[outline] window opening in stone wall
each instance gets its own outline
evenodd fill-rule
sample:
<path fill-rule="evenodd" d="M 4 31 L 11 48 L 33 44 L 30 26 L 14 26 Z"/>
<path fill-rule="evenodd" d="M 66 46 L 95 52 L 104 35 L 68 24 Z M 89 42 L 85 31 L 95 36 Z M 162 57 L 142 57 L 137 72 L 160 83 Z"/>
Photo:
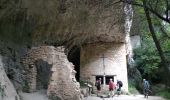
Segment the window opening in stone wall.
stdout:
<path fill-rule="evenodd" d="M 47 89 L 48 87 L 49 82 L 51 75 L 51 69 L 52 65 L 48 64 L 49 63 L 42 60 L 39 60 L 35 62 L 35 65 L 37 69 L 36 84 L 36 89 L 38 90 Z"/>
<path fill-rule="evenodd" d="M 111 78 L 114 82 L 114 76 L 105 76 L 106 80 L 106 85 L 108 85 Z"/>
<path fill-rule="evenodd" d="M 103 84 L 103 76 L 101 75 L 97 75 L 96 77 L 96 81 L 100 79 L 98 78 L 101 78 L 101 84 Z"/>

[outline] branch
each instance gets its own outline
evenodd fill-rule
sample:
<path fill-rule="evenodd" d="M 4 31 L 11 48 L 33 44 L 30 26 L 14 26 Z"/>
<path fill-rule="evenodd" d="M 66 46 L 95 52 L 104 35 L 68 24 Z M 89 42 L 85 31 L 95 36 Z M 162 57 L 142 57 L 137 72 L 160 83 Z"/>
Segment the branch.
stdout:
<path fill-rule="evenodd" d="M 126 3 L 137 6 L 144 8 L 146 8 L 160 19 L 164 21 L 165 21 L 170 24 L 170 19 L 168 18 L 166 18 L 161 15 L 151 7 L 148 7 L 146 4 L 145 6 L 142 4 L 140 4 L 134 1 L 130 0 L 119 0 L 122 2 Z"/>
<path fill-rule="evenodd" d="M 165 21 L 170 24 L 170 19 L 166 18 L 162 16 L 156 11 L 148 7 L 146 7 L 148 10 L 154 14 L 159 18 L 164 21 Z"/>
<path fill-rule="evenodd" d="M 162 26 L 160 29 L 161 31 L 164 35 L 166 37 L 169 39 L 170 39 L 170 37 L 164 29 Z"/>
<path fill-rule="evenodd" d="M 154 8 L 155 12 L 157 10 L 158 0 L 156 1 L 155 10 Z"/>
<path fill-rule="evenodd" d="M 113 2 L 113 3 L 106 6 L 104 7 L 108 7 L 116 4 L 121 2 L 133 5 L 144 8 L 145 7 L 152 13 L 158 17 L 160 19 L 170 24 L 170 18 L 166 18 L 158 13 L 156 10 L 156 8 L 154 9 L 151 7 L 145 6 L 142 4 L 136 2 L 132 0 L 119 0 L 115 2 Z M 169 0 L 167 0 L 167 1 L 168 1 Z M 157 6 L 157 3 L 156 4 Z M 168 6 L 167 5 L 167 7 L 168 7 Z"/>
<path fill-rule="evenodd" d="M 166 15 L 166 19 L 167 19 L 169 18 L 168 9 L 169 11 L 168 7 L 169 9 L 168 4 L 168 0 L 164 0 L 166 1 L 166 12 L 165 10 Z"/>

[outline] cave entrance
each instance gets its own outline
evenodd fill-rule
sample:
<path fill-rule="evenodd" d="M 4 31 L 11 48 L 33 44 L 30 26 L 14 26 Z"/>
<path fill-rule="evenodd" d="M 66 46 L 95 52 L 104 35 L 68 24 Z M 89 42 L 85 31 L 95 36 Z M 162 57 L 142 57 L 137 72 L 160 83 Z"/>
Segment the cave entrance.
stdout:
<path fill-rule="evenodd" d="M 48 64 L 48 62 L 41 60 L 37 60 L 35 63 L 35 65 L 37 69 L 36 84 L 36 90 L 43 90 L 43 89 L 47 90 L 48 88 L 49 81 L 51 76 L 51 69 L 52 65 Z"/>
<path fill-rule="evenodd" d="M 80 48 L 76 46 L 75 46 L 69 51 L 68 56 L 68 60 L 73 63 L 73 64 L 75 67 L 75 71 L 77 72 L 75 78 L 76 76 L 76 79 L 79 83 L 80 79 Z"/>

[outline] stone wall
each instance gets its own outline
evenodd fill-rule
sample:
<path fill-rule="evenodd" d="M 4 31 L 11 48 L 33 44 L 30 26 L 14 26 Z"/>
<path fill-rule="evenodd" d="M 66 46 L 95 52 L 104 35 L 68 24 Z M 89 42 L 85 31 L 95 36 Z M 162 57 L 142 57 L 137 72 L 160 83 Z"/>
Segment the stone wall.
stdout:
<path fill-rule="evenodd" d="M 90 82 L 95 83 L 96 79 L 95 78 L 96 75 L 104 75 L 105 72 L 105 75 L 114 75 L 116 76 L 114 82 L 117 82 L 117 79 L 122 81 L 124 83 L 123 90 L 128 91 L 127 71 L 126 53 L 125 43 L 124 45 L 124 43 L 96 43 L 92 44 L 84 45 L 81 49 L 81 61 L 80 74 L 80 80 L 86 80 L 90 79 Z M 103 65 L 103 54 L 104 56 L 104 66 Z M 105 66 L 105 69 L 104 67 Z"/>
<path fill-rule="evenodd" d="M 49 80 L 49 83 L 47 93 L 50 99 L 55 100 L 78 100 L 82 99 L 79 97 L 81 96 L 80 92 L 79 83 L 76 81 L 75 76 L 75 72 L 73 64 L 71 63 L 67 60 L 67 56 L 64 53 L 64 48 L 62 47 L 54 48 L 56 47 L 48 46 L 43 46 L 39 47 L 35 47 L 31 49 L 23 59 L 22 62 L 24 66 L 25 70 L 25 76 L 26 82 L 28 86 L 28 91 L 31 92 L 36 91 L 36 81 L 37 69 L 35 63 L 36 61 L 41 59 L 44 61 L 48 62 L 48 64 L 52 65 L 51 72 L 51 76 Z"/>

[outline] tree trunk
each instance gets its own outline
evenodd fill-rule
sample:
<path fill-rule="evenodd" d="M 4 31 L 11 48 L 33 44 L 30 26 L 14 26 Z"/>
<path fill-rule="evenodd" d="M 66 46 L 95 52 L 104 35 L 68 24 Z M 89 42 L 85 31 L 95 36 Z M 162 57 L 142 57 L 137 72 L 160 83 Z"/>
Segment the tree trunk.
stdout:
<path fill-rule="evenodd" d="M 163 53 L 163 51 L 161 47 L 160 43 L 157 38 L 156 34 L 153 27 L 152 22 L 150 15 L 150 13 L 146 6 L 146 0 L 143 0 L 145 14 L 146 16 L 149 28 L 151 34 L 157 49 L 161 59 L 162 64 L 164 69 L 164 73 L 163 77 L 166 87 L 168 84 L 169 78 L 168 80 L 169 76 L 169 71 L 167 62 Z"/>

